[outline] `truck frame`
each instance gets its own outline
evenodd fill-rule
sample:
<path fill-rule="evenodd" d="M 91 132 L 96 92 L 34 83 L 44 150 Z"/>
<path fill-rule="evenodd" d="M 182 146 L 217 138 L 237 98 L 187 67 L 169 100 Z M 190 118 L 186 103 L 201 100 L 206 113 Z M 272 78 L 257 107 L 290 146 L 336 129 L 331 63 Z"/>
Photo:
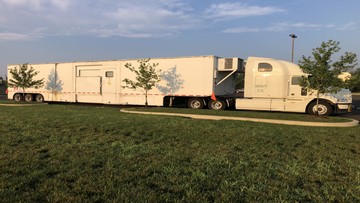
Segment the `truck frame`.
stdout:
<path fill-rule="evenodd" d="M 153 89 L 148 92 L 148 103 L 152 106 L 160 106 L 185 105 L 189 108 L 200 109 L 207 107 L 211 109 L 219 110 L 232 107 L 239 110 L 257 110 L 314 113 L 316 109 L 314 105 L 316 93 L 302 89 L 298 79 L 305 75 L 297 65 L 289 62 L 268 58 L 248 57 L 245 68 L 244 60 L 240 58 L 225 58 L 209 55 L 207 56 L 198 56 L 167 58 L 152 58 L 150 62 L 160 64 L 156 67 L 162 71 L 161 80 Z M 28 64 L 39 72 L 35 79 L 45 79 L 44 87 L 38 89 L 29 88 L 24 91 L 16 87 L 8 89 L 8 99 L 19 101 L 56 102 L 87 103 L 96 103 L 122 105 L 145 105 L 144 90 L 127 88 L 124 79 L 135 80 L 135 74 L 125 67 L 128 62 L 137 68 L 138 59 L 124 60 L 56 63 L 38 64 Z M 352 97 L 350 90 L 343 90 L 335 94 L 321 95 L 319 114 L 327 115 L 337 110 L 351 110 Z M 244 95 L 235 94 L 236 75 L 241 72 L 245 75 Z M 12 78 L 9 70 L 19 65 L 8 65 L 8 78 Z"/>

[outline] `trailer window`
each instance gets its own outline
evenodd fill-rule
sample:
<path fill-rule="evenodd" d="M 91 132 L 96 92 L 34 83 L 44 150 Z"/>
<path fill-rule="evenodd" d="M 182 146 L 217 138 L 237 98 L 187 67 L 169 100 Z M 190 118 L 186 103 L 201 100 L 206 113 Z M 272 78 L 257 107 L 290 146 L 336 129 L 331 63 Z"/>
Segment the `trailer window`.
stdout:
<path fill-rule="evenodd" d="M 112 71 L 106 71 L 105 74 L 106 77 L 114 77 L 114 72 Z"/>
<path fill-rule="evenodd" d="M 271 72 L 272 70 L 272 65 L 268 63 L 259 63 L 258 66 L 258 71 L 261 72 Z"/>

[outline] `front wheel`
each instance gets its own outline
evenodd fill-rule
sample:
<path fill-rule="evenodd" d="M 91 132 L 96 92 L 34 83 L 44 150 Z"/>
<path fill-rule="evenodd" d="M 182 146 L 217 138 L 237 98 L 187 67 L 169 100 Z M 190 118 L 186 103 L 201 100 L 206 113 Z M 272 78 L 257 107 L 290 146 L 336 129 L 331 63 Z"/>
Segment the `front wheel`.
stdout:
<path fill-rule="evenodd" d="M 224 110 L 226 106 L 224 105 L 226 105 L 224 101 L 222 100 L 212 100 L 210 101 L 209 101 L 208 105 L 209 109 L 218 110 Z"/>
<path fill-rule="evenodd" d="M 327 116 L 331 114 L 333 110 L 331 105 L 328 103 L 323 101 L 319 101 L 318 107 L 317 108 L 316 102 L 312 102 L 309 106 L 308 111 L 309 114 L 316 115 L 316 111 L 317 111 L 319 116 Z"/>
<path fill-rule="evenodd" d="M 188 108 L 197 109 L 202 109 L 204 106 L 203 100 L 200 98 L 190 98 L 187 103 Z"/>

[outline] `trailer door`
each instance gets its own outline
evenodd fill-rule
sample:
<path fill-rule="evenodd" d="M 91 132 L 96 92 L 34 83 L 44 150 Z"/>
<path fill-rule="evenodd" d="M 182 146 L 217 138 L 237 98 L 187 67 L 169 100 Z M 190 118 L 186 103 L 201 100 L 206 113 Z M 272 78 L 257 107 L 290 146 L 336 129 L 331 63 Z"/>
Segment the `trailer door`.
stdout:
<path fill-rule="evenodd" d="M 107 69 L 103 69 L 102 91 L 103 99 L 103 103 L 106 104 L 113 104 L 117 103 L 116 84 L 117 83 L 116 78 L 116 69 L 114 68 L 105 68 Z"/>
<path fill-rule="evenodd" d="M 76 97 L 76 102 L 93 103 L 101 103 L 102 101 L 102 92 L 101 85 L 102 81 L 101 72 L 101 67 L 97 66 L 80 66 L 76 67 L 75 89 Z"/>

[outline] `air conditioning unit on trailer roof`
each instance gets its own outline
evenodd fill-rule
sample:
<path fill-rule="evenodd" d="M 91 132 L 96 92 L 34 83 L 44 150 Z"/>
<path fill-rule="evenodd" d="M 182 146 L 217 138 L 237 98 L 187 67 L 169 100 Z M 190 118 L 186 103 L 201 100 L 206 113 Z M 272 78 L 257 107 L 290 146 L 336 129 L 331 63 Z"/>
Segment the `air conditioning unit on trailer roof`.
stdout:
<path fill-rule="evenodd" d="M 219 58 L 218 61 L 218 71 L 235 71 L 233 70 L 243 71 L 243 60 L 239 58 Z"/>

